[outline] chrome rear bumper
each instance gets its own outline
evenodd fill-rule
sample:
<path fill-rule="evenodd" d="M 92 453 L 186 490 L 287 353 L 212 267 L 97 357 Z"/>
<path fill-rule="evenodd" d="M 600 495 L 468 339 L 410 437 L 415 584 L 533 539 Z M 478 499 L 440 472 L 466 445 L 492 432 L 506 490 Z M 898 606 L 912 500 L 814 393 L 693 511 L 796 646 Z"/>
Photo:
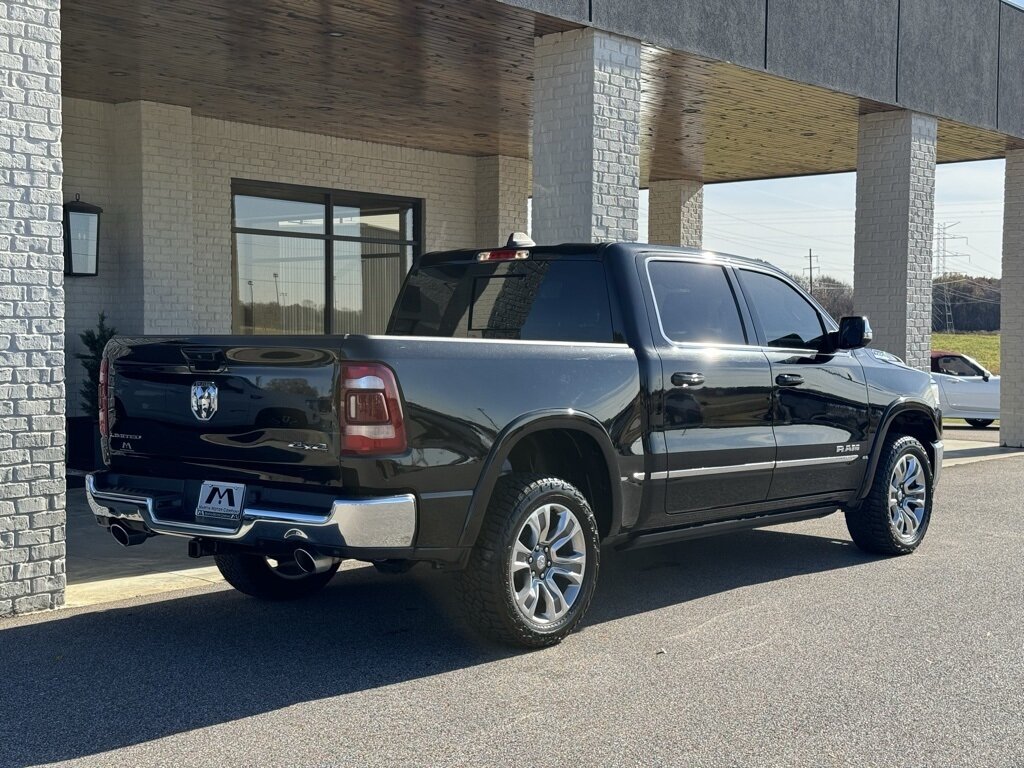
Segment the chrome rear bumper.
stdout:
<path fill-rule="evenodd" d="M 327 515 L 308 514 L 290 511 L 251 507 L 244 508 L 237 526 L 225 527 L 168 520 L 158 516 L 158 498 L 140 492 L 102 487 L 94 473 L 86 477 L 87 498 L 94 514 L 100 517 L 128 520 L 140 523 L 154 533 L 188 537 L 197 537 L 229 541 L 243 545 L 254 544 L 258 541 L 277 541 L 297 545 L 316 546 L 339 549 L 399 549 L 412 547 L 415 539 L 417 518 L 416 498 L 411 494 L 354 499 L 335 499 Z"/>

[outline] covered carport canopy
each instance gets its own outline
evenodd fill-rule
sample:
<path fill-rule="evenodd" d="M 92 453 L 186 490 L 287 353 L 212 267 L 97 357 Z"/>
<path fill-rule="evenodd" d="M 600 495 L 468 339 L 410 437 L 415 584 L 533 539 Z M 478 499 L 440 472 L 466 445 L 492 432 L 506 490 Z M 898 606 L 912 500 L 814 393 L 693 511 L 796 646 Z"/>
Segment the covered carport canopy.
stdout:
<path fill-rule="evenodd" d="M 67 3 L 63 10 L 64 96 L 111 102 L 142 100 L 186 106 L 196 115 L 369 141 L 478 156 L 530 157 L 535 37 L 584 26 L 580 20 L 558 18 L 488 0 L 415 0 L 349 0 L 343 3 L 296 0 L 240 4 L 227 0 L 189 0 L 153 6 L 126 0 L 99 0 L 89 3 Z M 856 169 L 859 116 L 901 107 L 716 59 L 645 43 L 642 47 L 640 178 L 644 187 L 651 181 L 686 179 L 710 183 L 848 171 Z M 941 163 L 1002 157 L 1008 149 L 1024 144 L 994 130 L 944 117 L 938 120 L 937 160 Z"/>

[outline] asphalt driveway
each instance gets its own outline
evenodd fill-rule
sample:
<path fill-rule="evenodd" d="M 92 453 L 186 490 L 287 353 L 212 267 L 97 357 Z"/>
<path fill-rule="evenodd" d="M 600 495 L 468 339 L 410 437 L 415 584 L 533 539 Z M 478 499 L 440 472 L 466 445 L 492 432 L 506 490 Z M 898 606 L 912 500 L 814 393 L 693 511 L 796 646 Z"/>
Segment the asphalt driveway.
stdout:
<path fill-rule="evenodd" d="M 450 619 L 450 578 L 425 571 L 390 578 L 365 568 L 342 572 L 322 595 L 298 604 L 262 604 L 216 586 L 95 608 L 0 621 L 0 766 L 58 763 L 97 766 L 196 765 L 700 765 L 1019 766 L 1024 764 L 1024 548 L 1019 500 L 1024 496 L 1024 457 L 947 468 L 931 531 L 920 552 L 908 557 L 876 560 L 852 548 L 840 517 L 605 557 L 601 584 L 585 627 L 557 648 L 524 654 L 480 644 Z"/>

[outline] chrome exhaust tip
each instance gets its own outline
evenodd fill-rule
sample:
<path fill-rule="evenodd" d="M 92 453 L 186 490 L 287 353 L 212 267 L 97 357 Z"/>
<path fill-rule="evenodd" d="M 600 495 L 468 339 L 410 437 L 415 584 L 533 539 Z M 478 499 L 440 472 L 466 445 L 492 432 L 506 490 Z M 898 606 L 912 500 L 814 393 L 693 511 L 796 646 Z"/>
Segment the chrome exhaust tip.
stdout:
<path fill-rule="evenodd" d="M 295 550 L 294 555 L 294 559 L 298 567 L 303 573 L 310 574 L 315 574 L 324 573 L 337 563 L 337 559 L 304 549 L 300 548 Z"/>
<path fill-rule="evenodd" d="M 118 523 L 115 523 L 110 526 L 110 532 L 113 537 L 121 546 L 126 547 L 141 544 L 148 538 L 148 534 L 144 532 L 130 529 Z"/>

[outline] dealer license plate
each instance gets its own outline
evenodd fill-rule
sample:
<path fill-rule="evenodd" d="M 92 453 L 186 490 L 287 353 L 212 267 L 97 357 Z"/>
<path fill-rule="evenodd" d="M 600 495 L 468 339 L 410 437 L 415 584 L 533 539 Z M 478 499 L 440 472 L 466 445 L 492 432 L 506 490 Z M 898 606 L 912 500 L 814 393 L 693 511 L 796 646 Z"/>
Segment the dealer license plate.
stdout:
<path fill-rule="evenodd" d="M 202 485 L 195 513 L 196 518 L 202 518 L 233 521 L 239 521 L 243 505 L 246 486 L 242 484 L 207 481 Z"/>

